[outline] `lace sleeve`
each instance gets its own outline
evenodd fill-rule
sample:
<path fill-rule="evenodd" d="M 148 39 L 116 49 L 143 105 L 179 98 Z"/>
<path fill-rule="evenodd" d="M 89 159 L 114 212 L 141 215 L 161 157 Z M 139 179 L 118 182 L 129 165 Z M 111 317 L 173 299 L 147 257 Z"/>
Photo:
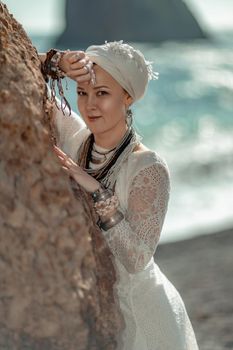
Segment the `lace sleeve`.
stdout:
<path fill-rule="evenodd" d="M 124 219 L 118 224 L 104 233 L 105 238 L 114 256 L 120 260 L 128 272 L 135 273 L 142 271 L 146 266 L 154 254 L 160 235 L 165 217 L 169 198 L 170 188 L 169 172 L 166 166 L 160 163 L 156 163 L 139 171 L 133 180 L 129 188 L 128 205 L 126 214 Z"/>
<path fill-rule="evenodd" d="M 69 112 L 67 108 L 65 110 L 65 115 L 63 115 L 62 110 L 58 109 L 56 105 L 54 105 L 53 114 L 53 123 L 55 128 L 57 141 L 59 147 L 64 148 L 64 146 L 71 138 L 78 131 L 84 128 L 85 124 L 81 117 L 73 111 L 71 111 L 71 115 L 69 115 Z M 58 106 L 60 106 L 60 101 L 56 98 Z"/>

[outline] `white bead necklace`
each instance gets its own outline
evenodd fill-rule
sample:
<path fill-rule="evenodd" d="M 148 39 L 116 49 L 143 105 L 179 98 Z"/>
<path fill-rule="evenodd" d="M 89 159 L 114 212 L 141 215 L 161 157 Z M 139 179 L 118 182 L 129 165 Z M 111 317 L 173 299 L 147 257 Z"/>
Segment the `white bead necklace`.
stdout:
<path fill-rule="evenodd" d="M 97 145 L 94 142 L 93 147 L 91 154 L 91 163 L 94 164 L 102 164 L 106 162 L 107 160 L 112 154 L 116 148 L 115 146 L 113 149 L 107 149 Z"/>

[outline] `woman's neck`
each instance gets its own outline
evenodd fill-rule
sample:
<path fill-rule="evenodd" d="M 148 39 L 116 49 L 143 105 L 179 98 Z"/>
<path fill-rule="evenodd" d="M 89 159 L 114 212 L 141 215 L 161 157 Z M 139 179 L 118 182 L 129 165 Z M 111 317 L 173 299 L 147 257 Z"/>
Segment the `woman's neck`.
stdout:
<path fill-rule="evenodd" d="M 128 127 L 126 124 L 124 127 L 113 132 L 113 130 L 109 130 L 109 131 L 98 134 L 94 134 L 94 141 L 96 145 L 108 150 L 109 149 L 111 149 L 117 146 L 120 142 L 124 136 L 127 131 Z"/>

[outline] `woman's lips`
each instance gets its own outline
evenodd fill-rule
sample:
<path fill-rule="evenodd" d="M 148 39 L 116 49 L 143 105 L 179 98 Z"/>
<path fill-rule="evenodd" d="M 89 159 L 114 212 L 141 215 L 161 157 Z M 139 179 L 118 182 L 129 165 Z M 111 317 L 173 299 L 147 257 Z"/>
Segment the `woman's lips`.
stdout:
<path fill-rule="evenodd" d="M 92 122 L 93 122 L 101 118 L 101 116 L 88 116 L 88 120 Z"/>

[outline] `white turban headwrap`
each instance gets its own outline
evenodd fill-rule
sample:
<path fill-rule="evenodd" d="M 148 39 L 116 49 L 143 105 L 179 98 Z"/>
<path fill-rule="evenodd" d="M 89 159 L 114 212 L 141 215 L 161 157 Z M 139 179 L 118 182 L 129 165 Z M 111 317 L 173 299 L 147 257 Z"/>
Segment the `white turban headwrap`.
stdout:
<path fill-rule="evenodd" d="M 129 94 L 133 99 L 134 102 L 140 99 L 146 91 L 149 80 L 153 79 L 157 79 L 159 73 L 153 72 L 151 62 L 147 61 L 142 53 L 131 46 L 124 43 L 122 41 L 106 42 L 102 45 L 93 45 L 87 48 L 86 53 L 90 60 L 98 65 L 110 74 Z"/>

